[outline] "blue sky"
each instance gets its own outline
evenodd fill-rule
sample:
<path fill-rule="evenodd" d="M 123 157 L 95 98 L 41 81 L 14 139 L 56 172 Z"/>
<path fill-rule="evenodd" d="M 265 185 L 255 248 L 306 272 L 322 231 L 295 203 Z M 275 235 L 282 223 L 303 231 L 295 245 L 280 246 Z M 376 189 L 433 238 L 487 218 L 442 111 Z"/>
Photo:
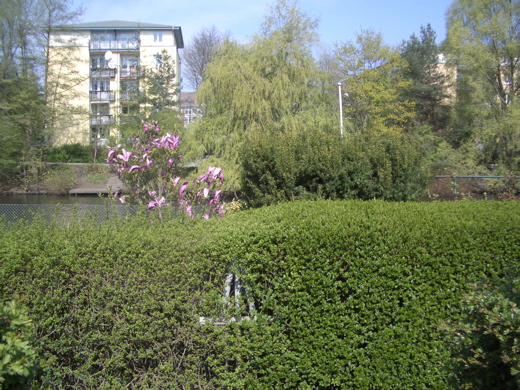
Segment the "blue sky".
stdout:
<path fill-rule="evenodd" d="M 272 0 L 117 0 L 89 0 L 84 3 L 85 12 L 81 22 L 89 22 L 113 20 L 137 21 L 147 23 L 157 23 L 182 27 L 185 44 L 189 44 L 191 37 L 202 28 L 213 26 L 223 32 L 228 32 L 236 39 L 245 42 L 257 32 Z M 296 5 L 308 15 L 320 19 L 319 33 L 322 42 L 329 45 L 353 39 L 356 31 L 370 28 L 382 33 L 386 43 L 394 45 L 401 43 L 403 39 L 408 39 L 412 33 L 419 34 L 420 26 L 430 23 L 437 33 L 438 43 L 445 38 L 445 12 L 453 0 L 299 0 Z M 81 4 L 80 0 L 75 0 L 75 4 Z"/>

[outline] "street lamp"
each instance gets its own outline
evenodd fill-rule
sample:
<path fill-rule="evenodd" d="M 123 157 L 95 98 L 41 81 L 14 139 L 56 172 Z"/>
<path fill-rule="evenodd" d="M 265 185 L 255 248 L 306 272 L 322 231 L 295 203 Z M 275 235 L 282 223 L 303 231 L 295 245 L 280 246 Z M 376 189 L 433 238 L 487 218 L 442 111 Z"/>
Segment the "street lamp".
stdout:
<path fill-rule="evenodd" d="M 342 138 L 343 136 L 343 119 L 342 100 L 342 83 L 338 81 L 339 102 L 340 121 L 340 134 Z"/>

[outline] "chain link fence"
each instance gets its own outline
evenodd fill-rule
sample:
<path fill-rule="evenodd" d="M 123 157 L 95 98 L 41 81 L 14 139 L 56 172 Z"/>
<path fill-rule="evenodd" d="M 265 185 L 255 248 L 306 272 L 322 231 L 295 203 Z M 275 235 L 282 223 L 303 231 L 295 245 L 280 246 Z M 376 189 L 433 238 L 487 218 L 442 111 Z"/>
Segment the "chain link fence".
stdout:
<path fill-rule="evenodd" d="M 138 206 L 126 205 L 102 205 L 68 204 L 58 205 L 52 204 L 0 204 L 0 220 L 9 223 L 15 223 L 23 220 L 29 222 L 39 219 L 49 222 L 57 222 L 66 225 L 75 222 L 79 222 L 86 220 L 97 222 L 102 222 L 112 218 L 122 218 L 136 215 L 138 211 Z"/>

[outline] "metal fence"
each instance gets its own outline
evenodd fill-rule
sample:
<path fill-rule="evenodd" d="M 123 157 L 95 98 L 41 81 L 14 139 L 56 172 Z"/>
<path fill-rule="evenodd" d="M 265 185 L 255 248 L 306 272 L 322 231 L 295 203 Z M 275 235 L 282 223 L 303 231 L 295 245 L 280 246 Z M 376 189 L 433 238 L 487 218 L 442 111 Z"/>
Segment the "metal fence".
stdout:
<path fill-rule="evenodd" d="M 458 199 L 459 189 L 458 191 L 459 183 L 457 183 L 457 179 L 471 179 L 475 180 L 496 179 L 505 179 L 506 188 L 508 185 L 512 191 L 513 190 L 516 192 L 515 186 L 518 182 L 520 180 L 520 176 L 492 176 L 470 175 L 436 175 L 432 178 L 439 179 L 452 179 L 453 193 L 454 199 Z"/>
<path fill-rule="evenodd" d="M 0 204 L 0 220 L 10 223 L 15 223 L 22 220 L 30 222 L 38 219 L 48 222 L 56 222 L 66 226 L 70 224 L 85 221 L 102 222 L 112 218 L 121 218 L 130 217 L 136 215 L 138 210 L 138 206 L 126 205 L 101 205 L 67 204 L 60 205 L 50 204 Z"/>

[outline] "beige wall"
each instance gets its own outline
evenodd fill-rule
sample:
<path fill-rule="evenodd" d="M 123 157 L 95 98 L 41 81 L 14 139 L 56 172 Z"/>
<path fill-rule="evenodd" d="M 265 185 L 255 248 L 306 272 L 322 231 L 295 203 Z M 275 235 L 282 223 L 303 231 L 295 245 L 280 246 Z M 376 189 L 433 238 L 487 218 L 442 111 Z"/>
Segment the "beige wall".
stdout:
<path fill-rule="evenodd" d="M 69 80 L 73 80 L 67 93 L 66 104 L 61 104 L 61 113 L 52 124 L 53 132 L 51 140 L 56 145 L 75 143 L 87 144 L 91 143 L 90 104 L 90 59 L 91 53 L 89 48 L 90 36 L 90 31 L 61 31 L 53 36 L 51 41 L 53 46 L 51 50 L 51 55 L 54 60 L 51 71 L 54 82 Z M 145 30 L 140 32 L 140 47 L 139 54 L 141 66 L 151 67 L 155 65 L 153 56 L 166 49 L 169 55 L 175 60 L 176 72 L 176 83 L 180 83 L 180 62 L 172 30 Z M 120 76 L 119 67 L 121 63 L 121 53 L 113 51 L 113 65 L 117 70 L 115 78 L 110 79 L 110 88 L 115 94 L 115 100 L 110 103 L 110 115 L 118 116 L 120 112 Z M 153 41 L 156 32 L 162 32 L 162 41 L 158 42 Z"/>

